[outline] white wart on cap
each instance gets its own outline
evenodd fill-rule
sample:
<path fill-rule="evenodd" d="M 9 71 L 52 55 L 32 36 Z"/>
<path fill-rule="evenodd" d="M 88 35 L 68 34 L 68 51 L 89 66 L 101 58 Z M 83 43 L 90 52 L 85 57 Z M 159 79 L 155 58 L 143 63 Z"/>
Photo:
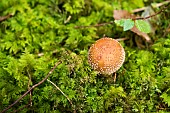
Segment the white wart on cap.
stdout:
<path fill-rule="evenodd" d="M 125 59 L 125 53 L 124 49 L 118 41 L 114 39 L 105 37 L 98 40 L 90 47 L 88 54 L 88 61 L 90 65 L 91 65 L 93 69 L 97 71 L 101 74 L 104 74 L 109 75 L 117 71 L 122 65 Z"/>

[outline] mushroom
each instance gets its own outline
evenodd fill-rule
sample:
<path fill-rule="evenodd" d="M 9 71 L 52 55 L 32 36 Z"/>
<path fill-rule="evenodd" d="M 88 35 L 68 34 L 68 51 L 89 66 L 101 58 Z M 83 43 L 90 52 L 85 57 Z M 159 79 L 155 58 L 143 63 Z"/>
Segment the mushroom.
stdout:
<path fill-rule="evenodd" d="M 122 65 L 125 59 L 125 53 L 124 49 L 118 41 L 114 39 L 106 37 L 105 37 L 98 40 L 93 44 L 92 45 L 89 50 L 88 55 L 88 61 L 90 65 L 91 65 L 93 69 L 97 71 L 101 74 L 109 75 L 117 71 Z"/>

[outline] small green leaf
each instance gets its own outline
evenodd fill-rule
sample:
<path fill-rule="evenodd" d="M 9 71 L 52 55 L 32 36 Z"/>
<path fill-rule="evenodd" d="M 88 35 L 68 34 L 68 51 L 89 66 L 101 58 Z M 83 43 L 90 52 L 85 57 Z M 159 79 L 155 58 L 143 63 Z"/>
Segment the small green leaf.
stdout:
<path fill-rule="evenodd" d="M 115 20 L 114 22 L 119 26 L 123 27 L 124 25 L 124 19 L 120 19 L 122 20 Z"/>
<path fill-rule="evenodd" d="M 133 21 L 130 19 L 125 19 L 123 27 L 123 30 L 126 31 L 130 29 L 134 26 L 134 21 Z"/>
<path fill-rule="evenodd" d="M 119 20 L 115 20 L 115 23 L 119 26 L 123 27 L 123 30 L 126 31 L 130 29 L 134 26 L 134 21 L 133 21 L 130 19 L 123 19 Z"/>
<path fill-rule="evenodd" d="M 148 22 L 143 20 L 137 20 L 136 19 L 135 24 L 139 31 L 140 30 L 142 32 L 147 33 L 151 32 L 151 30 L 150 26 Z"/>

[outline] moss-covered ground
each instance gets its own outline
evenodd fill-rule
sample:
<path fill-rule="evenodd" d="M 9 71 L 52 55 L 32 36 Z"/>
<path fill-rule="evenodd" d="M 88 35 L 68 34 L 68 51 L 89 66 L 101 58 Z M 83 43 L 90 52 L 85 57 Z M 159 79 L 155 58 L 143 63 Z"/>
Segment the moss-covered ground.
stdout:
<path fill-rule="evenodd" d="M 130 30 L 125 31 L 114 23 L 113 10 L 125 10 L 131 12 L 136 9 L 164 2 L 164 0 L 79 0 L 1 0 L 0 5 L 0 16 L 3 17 L 11 13 L 12 16 L 0 22 L 0 111 L 6 108 L 15 101 L 31 87 L 41 81 L 48 73 L 57 62 L 62 62 L 53 72 L 48 79 L 61 89 L 68 99 L 48 81 L 46 81 L 34 89 L 26 96 L 6 112 L 31 113 L 67 113 L 71 112 L 84 113 L 90 113 L 94 112 L 99 113 L 149 113 L 153 112 L 162 113 L 170 112 L 170 33 L 170 7 L 168 7 L 161 13 L 150 19 L 152 26 L 154 32 L 148 34 L 152 42 L 148 42 L 142 37 L 137 35 Z M 116 73 L 116 80 L 114 74 L 110 76 L 104 76 L 96 72 L 89 66 L 87 57 L 89 47 L 97 40 L 104 36 L 107 36 L 116 39 L 126 39 L 120 41 L 126 52 L 126 58 L 124 64 Z M 156 12 L 160 11 L 161 7 L 155 7 L 152 9 Z M 143 11 L 134 13 L 136 15 L 141 15 Z M 101 25 L 101 23 L 110 23 L 112 24 Z M 82 26 L 90 26 L 88 27 L 80 27 Z"/>

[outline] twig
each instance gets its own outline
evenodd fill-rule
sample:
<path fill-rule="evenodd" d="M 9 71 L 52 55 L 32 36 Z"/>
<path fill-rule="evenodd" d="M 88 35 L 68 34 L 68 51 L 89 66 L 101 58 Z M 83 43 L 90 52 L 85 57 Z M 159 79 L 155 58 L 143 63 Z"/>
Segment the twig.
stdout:
<path fill-rule="evenodd" d="M 11 113 L 15 113 L 20 111 L 24 109 L 25 108 L 29 107 L 31 104 L 32 103 L 28 103 L 28 104 L 17 110 L 12 111 Z"/>
<path fill-rule="evenodd" d="M 161 10 L 154 14 L 146 17 L 142 17 L 132 18 L 132 20 L 143 20 L 154 17 L 155 16 L 163 12 L 164 12 L 164 11 L 170 4 L 169 2 L 168 4 L 161 9 Z"/>
<path fill-rule="evenodd" d="M 162 2 L 155 5 L 155 7 L 159 7 L 166 4 L 170 2 L 170 0 L 169 0 Z M 131 12 L 135 13 L 145 10 L 147 7 L 143 7 L 141 8 L 135 9 Z"/>
<path fill-rule="evenodd" d="M 30 85 L 32 81 L 31 78 L 31 76 L 27 68 L 27 72 L 29 76 L 28 87 L 28 91 L 30 89 Z M 32 91 L 30 91 L 30 106 L 32 106 Z"/>
<path fill-rule="evenodd" d="M 78 29 L 79 28 L 84 28 L 97 27 L 104 26 L 109 24 L 113 24 L 115 22 L 108 22 L 99 24 L 94 25 L 84 26 L 75 26 L 74 28 Z"/>
<path fill-rule="evenodd" d="M 38 57 L 44 56 L 44 53 L 38 53 L 38 55 L 37 53 Z M 57 53 L 57 50 L 53 50 L 52 53 L 53 54 Z"/>
<path fill-rule="evenodd" d="M 68 17 L 64 23 L 65 24 L 69 22 L 71 18 L 71 16 L 68 16 Z"/>
<path fill-rule="evenodd" d="M 12 104 L 10 105 L 1 112 L 2 113 L 4 113 L 13 106 L 17 103 L 24 97 L 32 90 L 36 87 L 40 85 L 46 80 L 47 80 L 47 79 L 52 73 L 59 64 L 61 64 L 61 62 L 56 63 L 55 65 L 49 72 L 43 80 L 42 80 L 38 83 L 34 85 L 27 91 L 21 96 Z"/>
<path fill-rule="evenodd" d="M 75 110 L 72 102 L 66 94 L 54 83 L 48 79 L 46 80 L 49 82 L 58 90 L 65 96 L 71 105 L 74 110 L 74 113 L 76 113 L 76 111 Z"/>
<path fill-rule="evenodd" d="M 0 22 L 1 22 L 13 16 L 12 14 L 8 14 L 8 15 L 1 17 L 0 18 Z"/>
<path fill-rule="evenodd" d="M 119 38 L 117 39 L 114 40 L 121 41 L 128 40 L 130 38 Z"/>

